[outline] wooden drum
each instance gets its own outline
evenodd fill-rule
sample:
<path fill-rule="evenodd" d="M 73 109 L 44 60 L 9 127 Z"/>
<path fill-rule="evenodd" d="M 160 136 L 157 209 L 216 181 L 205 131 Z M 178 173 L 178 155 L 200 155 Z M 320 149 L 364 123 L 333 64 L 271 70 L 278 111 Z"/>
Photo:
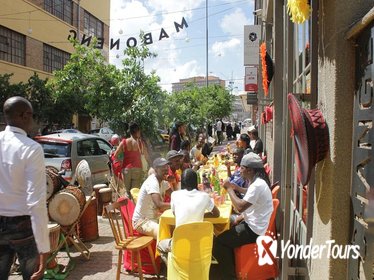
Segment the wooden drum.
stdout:
<path fill-rule="evenodd" d="M 101 215 L 103 214 L 103 207 L 112 201 L 112 189 L 108 187 L 107 188 L 103 188 L 99 190 L 98 208 L 98 212 L 100 216 Z"/>
<path fill-rule="evenodd" d="M 69 186 L 55 194 L 50 200 L 48 206 L 48 210 L 50 218 L 54 221 L 58 223 L 63 226 L 68 226 L 74 224 L 78 219 L 80 214 L 84 207 L 86 199 L 84 193 L 77 187 Z"/>
<path fill-rule="evenodd" d="M 49 166 L 50 167 L 46 167 L 46 174 L 47 190 L 47 194 L 46 199 L 48 200 L 61 188 L 61 184 L 59 179 L 58 176 L 58 171 L 56 168 Z"/>
<path fill-rule="evenodd" d="M 105 184 L 97 184 L 93 186 L 93 188 L 95 192 L 96 201 L 97 205 L 97 215 L 102 215 L 102 203 L 100 203 L 100 199 L 99 194 L 100 189 L 106 188 L 109 187 Z M 101 208 L 101 212 L 100 210 Z"/>
<path fill-rule="evenodd" d="M 97 208 L 97 202 L 95 197 L 94 196 L 86 209 L 82 215 L 78 224 L 78 233 L 80 237 L 83 241 L 91 241 L 96 240 L 99 236 L 98 229 Z M 90 199 L 86 196 L 86 200 Z"/>
<path fill-rule="evenodd" d="M 48 225 L 49 233 L 50 247 L 50 251 L 52 254 L 55 253 L 58 248 L 61 228 L 57 223 L 49 223 Z M 47 263 L 47 267 L 48 269 L 52 269 L 56 267 L 58 265 L 55 257 Z"/>

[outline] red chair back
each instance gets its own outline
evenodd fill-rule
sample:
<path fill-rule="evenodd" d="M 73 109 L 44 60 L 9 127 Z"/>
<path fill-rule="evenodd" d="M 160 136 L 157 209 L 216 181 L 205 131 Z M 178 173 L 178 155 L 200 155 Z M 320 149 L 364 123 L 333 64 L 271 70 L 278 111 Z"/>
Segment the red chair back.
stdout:
<path fill-rule="evenodd" d="M 272 190 L 272 197 L 273 199 L 277 199 L 277 195 L 279 190 L 280 190 L 280 186 L 278 185 L 276 185 Z"/>
<path fill-rule="evenodd" d="M 250 243 L 237 248 L 235 248 L 235 258 L 236 274 L 238 279 L 257 280 L 261 280 L 278 277 L 278 273 L 277 258 L 272 258 L 273 262 L 273 265 L 266 264 L 262 266 L 258 266 L 258 255 L 252 252 L 258 252 L 257 243 Z M 279 204 L 279 199 L 273 199 L 273 211 L 269 221 L 268 229 L 265 235 L 276 238 L 276 234 L 275 223 L 276 214 Z"/>
<path fill-rule="evenodd" d="M 127 200 L 127 203 L 121 207 L 121 214 L 124 221 L 125 227 L 125 231 L 128 236 L 141 236 L 142 234 L 133 229 L 132 223 L 132 219 L 135 208 L 135 204 L 127 197 L 120 197 L 117 201 Z M 143 273 L 150 274 L 156 274 L 152 265 L 151 260 L 149 253 L 148 248 L 143 248 L 145 249 L 140 250 L 140 253 L 143 265 L 142 264 L 142 269 Z M 135 255 L 133 263 L 132 262 L 132 252 L 128 250 L 124 252 L 123 261 L 125 270 L 137 271 L 138 267 L 137 260 Z M 155 261 L 159 272 L 160 266 L 161 263 L 160 258 L 156 258 Z M 152 245 L 153 253 L 156 249 L 156 243 L 155 239 Z"/>

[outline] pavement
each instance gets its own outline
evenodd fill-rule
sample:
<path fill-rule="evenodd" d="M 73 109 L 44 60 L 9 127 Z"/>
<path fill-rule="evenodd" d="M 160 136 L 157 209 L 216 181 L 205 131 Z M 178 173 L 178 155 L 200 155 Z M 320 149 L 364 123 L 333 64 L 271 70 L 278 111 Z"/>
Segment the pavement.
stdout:
<path fill-rule="evenodd" d="M 85 243 L 90 252 L 90 259 L 86 260 L 81 254 L 75 250 L 74 246 L 70 246 L 70 254 L 75 265 L 74 269 L 71 271 L 65 279 L 72 280 L 79 280 L 81 279 L 86 280 L 90 279 L 101 280 L 107 280 L 116 279 L 118 252 L 115 248 L 114 238 L 107 218 L 98 217 L 99 231 L 99 238 L 94 241 Z M 65 251 L 60 251 L 57 256 L 57 263 L 66 266 L 69 261 L 69 257 Z M 139 279 L 138 274 L 130 274 L 123 269 L 119 278 L 128 280 Z M 8 278 L 11 280 L 22 280 L 22 275 L 12 275 Z M 161 268 L 160 280 L 165 279 L 165 269 Z M 158 278 L 154 275 L 143 275 L 146 280 Z"/>

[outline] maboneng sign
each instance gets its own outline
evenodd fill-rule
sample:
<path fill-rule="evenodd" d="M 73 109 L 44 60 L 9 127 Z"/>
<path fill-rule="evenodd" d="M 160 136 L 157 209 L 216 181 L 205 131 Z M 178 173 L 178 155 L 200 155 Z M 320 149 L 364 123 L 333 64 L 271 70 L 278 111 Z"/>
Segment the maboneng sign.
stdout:
<path fill-rule="evenodd" d="M 259 25 L 245 25 L 244 28 L 244 65 L 246 66 L 250 65 L 257 66 L 259 63 L 259 44 L 261 40 L 261 26 Z"/>

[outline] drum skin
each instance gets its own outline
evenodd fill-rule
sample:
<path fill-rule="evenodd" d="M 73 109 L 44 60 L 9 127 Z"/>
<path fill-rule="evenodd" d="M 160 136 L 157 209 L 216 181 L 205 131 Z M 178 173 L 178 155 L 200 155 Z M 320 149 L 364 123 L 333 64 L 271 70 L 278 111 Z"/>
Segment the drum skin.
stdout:
<path fill-rule="evenodd" d="M 85 204 L 86 198 L 83 192 L 77 187 L 72 186 L 68 186 L 67 188 L 56 193 L 50 200 L 48 204 L 48 212 L 51 219 L 56 222 L 62 226 L 68 226 L 74 224 L 78 219 L 82 210 L 83 210 Z"/>

